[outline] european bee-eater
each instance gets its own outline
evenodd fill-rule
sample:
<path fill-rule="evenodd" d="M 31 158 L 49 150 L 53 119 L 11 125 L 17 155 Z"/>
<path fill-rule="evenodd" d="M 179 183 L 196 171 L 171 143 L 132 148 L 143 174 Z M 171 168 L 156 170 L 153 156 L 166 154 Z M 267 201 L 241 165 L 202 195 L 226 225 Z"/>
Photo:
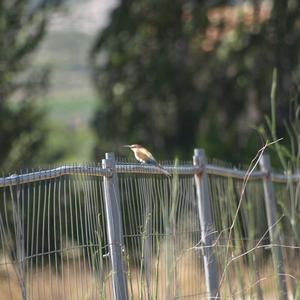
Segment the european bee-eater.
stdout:
<path fill-rule="evenodd" d="M 140 145 L 136 144 L 131 144 L 133 145 L 125 145 L 122 147 L 127 147 L 131 149 L 134 153 L 136 159 L 140 162 L 145 164 L 154 165 L 159 168 L 162 172 L 163 173 L 168 176 L 171 176 L 171 174 L 164 169 L 157 161 L 154 157 L 147 149 Z"/>

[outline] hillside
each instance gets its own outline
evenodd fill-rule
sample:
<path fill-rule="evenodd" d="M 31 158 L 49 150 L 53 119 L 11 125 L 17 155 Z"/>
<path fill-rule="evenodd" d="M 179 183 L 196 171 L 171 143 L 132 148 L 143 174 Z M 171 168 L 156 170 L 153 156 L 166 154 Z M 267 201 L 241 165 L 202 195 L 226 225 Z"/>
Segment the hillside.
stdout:
<path fill-rule="evenodd" d="M 53 147 L 59 150 L 65 149 L 67 154 L 62 161 L 86 161 L 91 159 L 91 152 L 93 145 L 93 134 L 89 124 L 97 97 L 96 96 L 90 82 L 88 60 L 88 51 L 98 31 L 105 26 L 109 20 L 109 13 L 112 7 L 117 4 L 115 0 L 108 3 L 102 1 L 89 0 L 84 2 L 75 1 L 69 2 L 63 7 L 61 11 L 53 15 L 48 34 L 40 48 L 36 58 L 35 64 L 40 65 L 47 65 L 51 67 L 51 84 L 47 94 L 40 102 L 41 106 L 47 106 L 49 122 L 52 129 L 49 138 L 49 147 Z"/>

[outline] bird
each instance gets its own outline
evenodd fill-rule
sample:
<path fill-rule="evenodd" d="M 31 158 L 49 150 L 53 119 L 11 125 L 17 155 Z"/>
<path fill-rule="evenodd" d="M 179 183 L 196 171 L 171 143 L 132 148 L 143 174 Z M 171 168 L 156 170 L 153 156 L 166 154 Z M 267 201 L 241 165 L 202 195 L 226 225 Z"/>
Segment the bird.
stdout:
<path fill-rule="evenodd" d="M 144 147 L 138 144 L 133 144 L 131 145 L 123 145 L 123 147 L 126 147 L 131 149 L 134 153 L 136 159 L 143 164 L 145 164 L 154 165 L 160 169 L 162 173 L 169 177 L 172 175 L 162 167 L 157 161 L 151 153 L 150 151 L 149 151 Z"/>

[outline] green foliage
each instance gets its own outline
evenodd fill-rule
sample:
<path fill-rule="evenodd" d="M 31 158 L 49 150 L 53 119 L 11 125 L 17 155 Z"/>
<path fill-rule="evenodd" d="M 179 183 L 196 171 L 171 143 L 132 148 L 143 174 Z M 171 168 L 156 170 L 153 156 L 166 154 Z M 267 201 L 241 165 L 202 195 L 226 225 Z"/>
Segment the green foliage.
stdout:
<path fill-rule="evenodd" d="M 299 87 L 296 87 L 290 101 L 290 109 L 289 118 L 284 121 L 285 131 L 280 134 L 278 132 L 278 115 L 276 114 L 277 100 L 277 84 L 278 80 L 277 73 L 277 69 L 274 68 L 271 92 L 271 116 L 265 116 L 265 124 L 260 127 L 260 132 L 265 140 L 278 140 L 278 138 L 284 138 L 282 142 L 273 144 L 271 147 L 272 153 L 274 158 L 275 166 L 280 166 L 288 176 L 299 172 L 300 160 L 300 121 L 299 114 L 300 110 Z M 278 203 L 282 212 L 286 217 L 286 236 L 290 237 L 290 241 L 296 245 L 300 245 L 300 237 L 299 228 L 300 224 L 299 219 L 299 184 L 289 179 L 284 189 L 283 197 L 278 197 Z"/>
<path fill-rule="evenodd" d="M 276 165 L 284 169 L 287 174 L 292 174 L 298 171 L 300 166 L 300 143 L 299 139 L 300 133 L 300 120 L 299 116 L 300 112 L 300 99 L 299 86 L 295 85 L 293 93 L 288 101 L 289 103 L 289 113 L 286 119 L 283 120 L 284 130 L 278 133 L 278 114 L 276 113 L 276 109 L 278 100 L 276 96 L 277 92 L 277 69 L 274 69 L 273 76 L 271 94 L 271 114 L 265 116 L 265 124 L 260 126 L 259 130 L 265 140 L 278 140 L 279 138 L 283 138 L 282 142 L 273 144 L 271 147 Z"/>
<path fill-rule="evenodd" d="M 193 80 L 193 76 L 188 55 L 189 50 L 188 37 L 193 28 L 182 20 L 183 9 L 191 12 L 190 3 L 184 5 L 179 1 L 122 1 L 119 7 L 113 13 L 112 22 L 96 42 L 92 54 L 92 61 L 94 65 L 94 79 L 100 90 L 102 100 L 96 115 L 94 125 L 99 131 L 100 145 L 108 148 L 123 142 L 129 143 L 138 142 L 147 144 L 152 143 L 157 148 L 172 152 L 176 150 L 185 150 L 194 142 L 197 125 L 197 113 L 201 106 Z M 96 64 L 97 59 L 102 59 L 105 63 Z M 197 5 L 193 14 L 200 13 Z"/>
<path fill-rule="evenodd" d="M 35 98 L 40 94 L 44 92 L 47 85 L 49 72 L 48 68 L 39 69 L 35 69 L 30 66 L 32 55 L 42 40 L 45 35 L 49 13 L 50 5 L 45 1 L 33 2 L 29 0 L 3 0 L 0 4 L 0 39 L 1 43 L 0 52 L 0 165 L 2 169 L 11 169 L 20 168 L 41 161 L 41 159 L 48 156 L 47 150 L 42 151 L 42 147 L 46 139 L 47 133 L 47 127 L 45 123 L 45 112 L 41 109 L 36 107 Z M 59 1 L 48 2 L 56 5 Z"/>
<path fill-rule="evenodd" d="M 176 154 L 186 158 L 191 156 L 192 148 L 196 145 L 206 148 L 209 156 L 215 156 L 236 162 L 249 159 L 260 145 L 260 141 L 253 128 L 262 121 L 264 112 L 269 108 L 269 87 L 271 70 L 276 65 L 279 73 L 278 81 L 280 121 L 284 118 L 287 111 L 287 103 L 285 97 L 291 89 L 290 80 L 293 76 L 299 76 L 298 60 L 299 44 L 299 30 L 297 30 L 297 15 L 300 5 L 296 2 L 281 6 L 279 0 L 275 0 L 270 16 L 260 17 L 261 6 L 258 1 L 253 1 L 254 11 L 239 12 L 239 7 L 224 6 L 220 8 L 211 6 L 212 1 L 149 1 L 124 1 L 113 12 L 110 23 L 104 31 L 100 33 L 91 51 L 91 61 L 94 82 L 98 90 L 100 98 L 93 124 L 98 134 L 98 151 L 112 150 L 114 146 L 124 143 L 139 143 L 152 146 L 158 153 L 170 157 Z M 212 13 L 221 15 L 226 9 L 230 9 L 234 20 L 234 11 L 240 14 L 238 19 L 229 26 L 231 20 L 212 17 Z M 253 16 L 251 23 L 246 21 Z M 279 131 L 283 128 L 280 122 Z M 218 37 L 214 39 L 215 31 Z"/>

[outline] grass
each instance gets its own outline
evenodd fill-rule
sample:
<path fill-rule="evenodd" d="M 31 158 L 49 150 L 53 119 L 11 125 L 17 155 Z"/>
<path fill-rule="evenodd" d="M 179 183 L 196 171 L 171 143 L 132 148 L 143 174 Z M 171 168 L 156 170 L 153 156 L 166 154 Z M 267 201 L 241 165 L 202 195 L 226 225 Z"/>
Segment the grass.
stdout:
<path fill-rule="evenodd" d="M 39 269 L 34 274 L 30 275 L 28 273 L 27 290 L 27 295 L 29 299 L 35 300 L 70 299 L 99 299 L 99 292 L 97 279 L 91 270 L 86 268 L 87 262 L 85 264 L 76 260 L 74 265 L 71 261 L 69 267 L 65 264 L 63 272 L 57 273 L 55 274 L 54 268 L 45 267 L 43 270 Z M 8 269 L 6 271 L 2 265 L 0 271 L 1 280 L 0 281 L 0 288 L 1 300 L 16 300 L 21 298 L 21 291 L 19 286 L 17 277 L 12 265 L 8 265 Z M 110 288 L 108 284 L 106 294 L 110 296 Z"/>
<path fill-rule="evenodd" d="M 88 261 L 78 260 L 78 258 L 72 259 L 70 254 L 69 260 L 64 262 L 63 270 L 56 272 L 54 266 L 41 269 L 36 269 L 32 275 L 28 273 L 26 287 L 27 295 L 31 300 L 74 299 L 84 299 L 88 300 L 109 299 L 113 299 L 112 294 L 112 288 L 111 274 L 105 265 L 102 270 L 97 271 L 91 267 L 90 269 Z M 199 260 L 199 255 L 195 252 L 188 252 L 176 262 L 177 268 L 176 280 L 177 282 L 176 299 L 206 299 L 204 272 L 201 264 L 195 265 L 195 261 Z M 238 270 L 235 266 L 231 266 L 230 277 L 225 283 L 222 289 L 221 297 L 234 299 L 257 299 L 256 290 L 257 282 L 247 264 L 241 263 Z M 167 282 L 165 281 L 169 267 L 166 252 L 168 247 L 164 242 L 161 246 L 160 255 L 153 261 L 151 271 L 151 282 L 155 282 L 157 277 L 156 287 L 151 299 L 155 300 L 164 299 L 174 299 L 175 295 L 171 296 Z M 7 264 L 7 256 L 6 259 L 6 264 L 0 264 L 0 288 L 1 300 L 13 300 L 21 298 L 21 291 L 16 274 L 15 270 L 12 264 Z M 146 286 L 146 279 L 142 270 L 132 267 L 128 272 L 132 275 L 128 277 L 129 295 L 129 299 L 147 299 Z M 277 294 L 274 288 L 274 274 L 271 260 L 267 260 L 265 264 L 260 266 L 260 284 L 264 292 L 265 299 L 275 299 Z M 244 286 L 241 287 L 240 282 L 241 273 L 243 278 Z M 100 280 L 99 273 L 103 274 L 104 281 Z M 295 265 L 299 263 L 294 262 Z"/>

